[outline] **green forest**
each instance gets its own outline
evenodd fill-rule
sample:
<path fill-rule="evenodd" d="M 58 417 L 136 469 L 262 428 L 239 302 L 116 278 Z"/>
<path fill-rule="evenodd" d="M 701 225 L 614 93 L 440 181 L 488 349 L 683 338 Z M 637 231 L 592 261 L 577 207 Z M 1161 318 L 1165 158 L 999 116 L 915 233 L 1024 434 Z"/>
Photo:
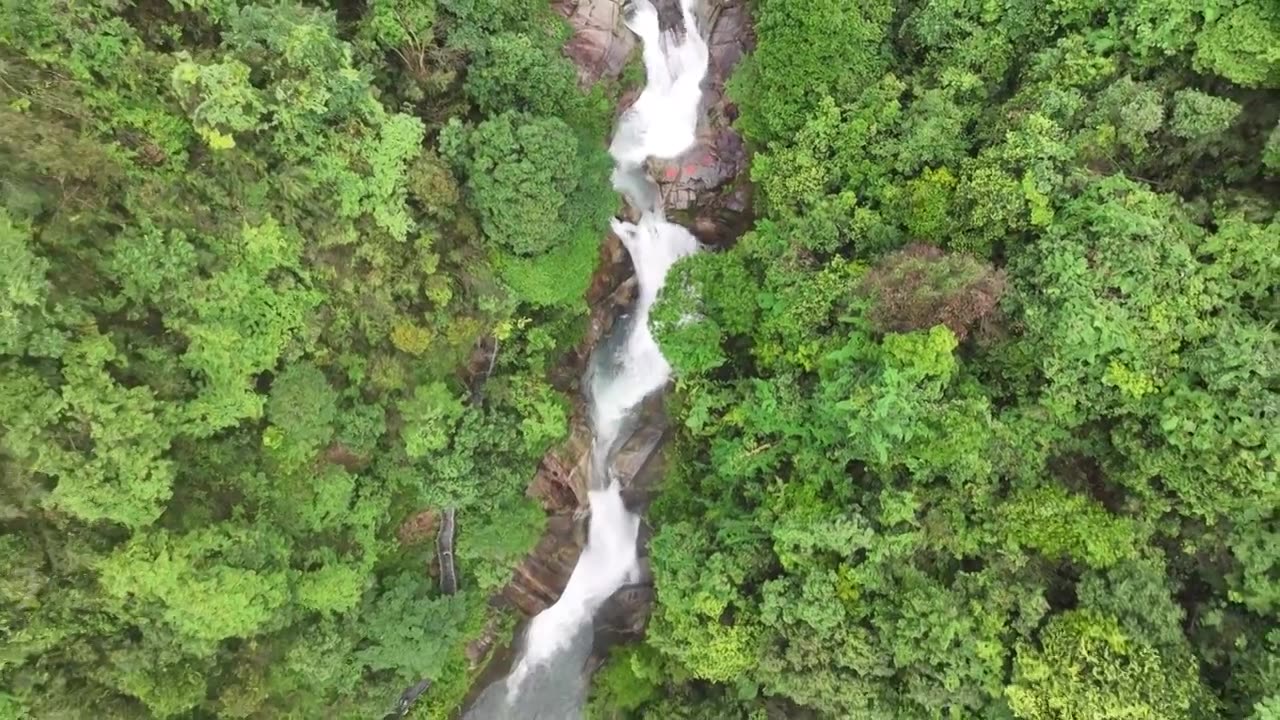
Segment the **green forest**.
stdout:
<path fill-rule="evenodd" d="M 660 343 L 676 370 L 674 459 L 652 519 L 657 604 L 645 643 L 617 652 L 596 685 L 595 716 L 683 719 L 777 718 L 1099 720 L 1280 719 L 1280 356 L 1280 5 L 1271 0 L 756 0 L 757 47 L 730 82 L 740 129 L 755 149 L 756 224 L 731 250 L 686 258 L 674 269 L 653 316 Z"/>
<path fill-rule="evenodd" d="M 755 225 L 734 244 L 679 261 L 653 310 L 652 327 L 675 372 L 666 477 L 649 516 L 656 603 L 643 641 L 617 646 L 594 681 L 588 715 L 595 720 L 1280 720 L 1280 3 L 1261 0 L 751 0 L 755 39 L 728 86 L 751 157 Z M 609 221 L 620 209 L 605 147 L 623 86 L 610 80 L 583 91 L 562 49 L 571 31 L 545 0 L 0 0 L 0 720 L 135 718 L 376 718 L 391 710 L 404 687 L 431 679 L 411 717 L 450 718 L 475 680 L 467 648 L 483 634 L 509 633 L 517 618 L 488 602 L 542 533 L 546 514 L 525 491 L 543 454 L 567 436 L 577 380 L 564 372 L 589 323 L 585 297 Z M 457 592 L 448 593 L 434 570 L 436 524 L 445 508 L 458 513 Z"/>
<path fill-rule="evenodd" d="M 4 0 L 0 7 L 0 621 L 0 718 L 370 718 L 385 715 L 405 687 L 425 678 L 436 682 L 414 709 L 418 717 L 445 717 L 470 683 L 465 647 L 486 628 L 511 625 L 487 603 L 540 534 L 546 516 L 524 491 L 543 452 L 566 433 L 570 404 L 553 367 L 581 337 L 587 310 L 582 300 L 617 198 L 609 189 L 605 140 L 614 105 L 606 89 L 579 93 L 576 70 L 560 51 L 569 29 L 543 0 L 373 0 L 327 7 L 288 0 Z M 457 511 L 459 592 L 447 596 L 428 573 L 435 537 L 402 526 L 422 509 Z"/>

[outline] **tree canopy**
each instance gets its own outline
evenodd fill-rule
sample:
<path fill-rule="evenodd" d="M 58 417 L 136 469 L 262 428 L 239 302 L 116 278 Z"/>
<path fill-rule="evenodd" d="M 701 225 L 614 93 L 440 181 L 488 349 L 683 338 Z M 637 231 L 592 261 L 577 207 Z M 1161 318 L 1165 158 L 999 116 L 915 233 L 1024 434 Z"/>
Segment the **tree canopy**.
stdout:
<path fill-rule="evenodd" d="M 540 456 L 567 431 L 566 404 L 547 373 L 576 341 L 597 246 L 615 204 L 608 190 L 604 133 L 610 109 L 602 91 L 580 92 L 574 68 L 559 52 L 567 30 L 545 3 L 517 0 L 379 0 L 358 4 L 244 0 L 37 2 L 0 4 L 0 410 L 0 718 L 218 717 L 370 718 L 386 713 L 404 688 L 426 677 L 436 683 L 419 704 L 440 718 L 460 703 L 469 681 L 468 643 L 511 624 L 486 602 L 541 533 L 544 514 L 524 493 Z M 432 575 L 431 512 L 458 512 L 460 591 L 446 596 Z M 579 261 L 537 274 L 513 271 L 569 253 Z M 397 533 L 427 523 L 421 537 Z"/>
<path fill-rule="evenodd" d="M 1035 2 L 761 0 L 753 5 L 758 43 L 729 85 L 753 154 L 756 224 L 735 246 L 678 262 L 652 313 L 655 335 L 675 370 L 673 468 L 652 511 L 656 608 L 643 645 L 618 652 L 595 681 L 593 718 L 1149 718 L 1273 718 L 1280 667 L 1275 580 L 1280 436 L 1277 313 L 1280 204 L 1274 160 L 1280 97 L 1276 50 L 1280 21 L 1274 2 Z"/>
<path fill-rule="evenodd" d="M 867 0 L 756 0 L 754 45 L 728 86 L 749 149 L 756 222 L 733 246 L 681 259 L 651 313 L 654 334 L 675 371 L 669 473 L 650 513 L 656 603 L 644 641 L 615 649 L 594 685 L 591 716 L 661 720 L 982 718 L 993 720 L 1280 718 L 1280 18 L 1273 0 Z M 79 0 L 5 1 L 0 16 L 0 718 L 365 718 L 382 716 L 407 685 L 433 680 L 413 713 L 448 718 L 473 681 L 473 641 L 513 625 L 489 600 L 540 535 L 546 516 L 525 492 L 540 456 L 566 433 L 571 403 L 551 379 L 580 336 L 600 240 L 620 202 L 609 187 L 610 88 L 581 89 L 563 49 L 568 28 L 544 0 Z M 447 507 L 458 515 L 458 592 L 446 593 L 433 568 L 433 525 Z"/>

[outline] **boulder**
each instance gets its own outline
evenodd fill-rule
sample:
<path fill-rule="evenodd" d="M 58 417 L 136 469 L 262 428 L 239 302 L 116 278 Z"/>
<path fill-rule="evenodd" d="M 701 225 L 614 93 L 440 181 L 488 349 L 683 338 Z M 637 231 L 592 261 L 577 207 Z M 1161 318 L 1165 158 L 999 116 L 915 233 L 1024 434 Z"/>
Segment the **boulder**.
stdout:
<path fill-rule="evenodd" d="M 569 23 L 572 29 L 572 35 L 564 49 L 565 54 L 573 61 L 578 70 L 579 80 L 584 88 L 604 79 L 617 79 L 637 42 L 622 22 L 622 3 L 618 0 L 555 0 L 553 6 Z"/>

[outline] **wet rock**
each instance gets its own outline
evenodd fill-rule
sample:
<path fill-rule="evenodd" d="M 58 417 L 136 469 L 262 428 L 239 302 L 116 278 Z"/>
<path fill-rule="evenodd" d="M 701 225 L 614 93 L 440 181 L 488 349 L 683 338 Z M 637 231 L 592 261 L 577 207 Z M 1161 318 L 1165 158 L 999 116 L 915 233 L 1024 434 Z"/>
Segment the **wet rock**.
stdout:
<path fill-rule="evenodd" d="M 653 161 L 652 165 L 668 210 L 684 210 L 695 206 L 710 193 L 716 192 L 740 176 L 747 167 L 747 154 L 744 142 L 734 129 L 726 127 L 709 127 L 699 131 L 695 145 L 678 158 L 671 160 Z"/>
<path fill-rule="evenodd" d="M 552 514 L 572 512 L 586 501 L 586 480 L 580 475 L 579 458 L 589 450 L 591 440 L 585 424 L 580 421 L 574 424 L 569 439 L 559 447 L 547 453 L 541 462 L 528 491 L 528 495 L 539 501 L 543 508 Z"/>
<path fill-rule="evenodd" d="M 703 8 L 702 27 L 708 42 L 709 64 L 701 105 L 701 122 L 695 145 L 677 159 L 653 162 L 653 174 L 661 187 L 666 207 L 673 212 L 687 211 L 687 220 L 703 243 L 722 244 L 734 240 L 745 228 L 750 209 L 750 192 L 746 177 L 750 156 L 742 138 L 731 126 L 738 113 L 725 94 L 725 84 L 753 43 L 747 6 L 738 0 L 712 2 Z"/>
<path fill-rule="evenodd" d="M 553 662 L 537 664 L 530 668 L 521 682 L 519 697 L 513 705 L 508 702 L 508 687 L 506 679 L 515 655 L 493 664 L 481 676 L 471 699 L 460 716 L 462 720 L 565 720 L 582 717 L 582 707 L 588 688 L 589 673 L 583 671 L 594 666 L 591 657 L 593 642 L 590 624 L 583 624 L 574 632 L 564 638 L 564 644 Z"/>
<path fill-rule="evenodd" d="M 555 0 L 553 6 L 569 23 L 573 32 L 563 51 L 576 65 L 582 86 L 587 87 L 603 79 L 618 78 L 637 41 L 622 23 L 622 3 L 618 0 Z"/>
<path fill-rule="evenodd" d="M 630 486 L 632 480 L 658 449 L 664 437 L 666 429 L 665 422 L 658 418 L 654 418 L 638 429 L 631 438 L 619 451 L 615 457 L 613 465 L 615 476 L 623 482 L 624 487 Z"/>
<path fill-rule="evenodd" d="M 574 526 L 573 530 L 575 542 L 581 547 L 585 547 L 589 539 L 591 509 L 590 505 L 584 505 L 577 508 L 572 515 Z"/>
<path fill-rule="evenodd" d="M 549 519 L 546 531 L 533 551 L 517 569 L 502 595 L 525 615 L 530 616 L 539 612 L 559 597 L 586 542 L 589 513 L 587 490 L 590 471 L 590 434 L 582 422 L 567 444 L 545 458 L 531 491 L 550 483 L 549 460 L 557 466 L 555 482 L 562 488 L 566 501 Z M 646 405 L 629 437 L 617 451 L 613 467 L 614 477 L 625 487 L 624 496 L 629 507 L 640 509 L 647 505 L 654 473 L 647 471 L 660 451 L 666 428 L 665 417 L 661 411 L 661 398 L 655 397 Z M 569 493 L 576 499 L 571 507 L 566 506 Z M 546 496 L 541 494 L 540 498 L 546 506 Z M 574 458 L 571 466 L 565 459 Z"/>
<path fill-rule="evenodd" d="M 638 559 L 635 580 L 634 584 L 641 585 L 653 585 L 653 575 L 651 565 L 651 561 L 647 555 Z"/>
<path fill-rule="evenodd" d="M 608 231 L 603 237 L 597 265 L 584 299 L 590 308 L 589 322 L 581 340 L 551 372 L 552 383 L 563 392 L 573 396 L 579 401 L 574 410 L 580 414 L 582 408 L 578 384 L 584 373 L 592 351 L 601 338 L 610 331 L 620 308 L 629 306 L 633 302 L 636 290 L 630 259 L 618 238 Z"/>
<path fill-rule="evenodd" d="M 595 623 L 597 631 L 633 636 L 642 634 L 650 615 L 655 596 L 654 588 L 649 584 L 631 584 L 621 588 L 599 609 Z"/>
<path fill-rule="evenodd" d="M 555 602 L 562 591 L 582 550 L 582 546 L 575 537 L 573 517 L 571 513 L 549 516 L 546 530 L 534 549 L 517 568 L 511 580 L 502 592 L 503 599 L 526 616 L 531 617 Z"/>
<path fill-rule="evenodd" d="M 487 622 L 479 637 L 468 644 L 464 652 L 468 662 L 469 669 L 473 671 L 488 660 L 497 646 L 499 634 L 502 624 L 497 616 L 492 616 Z"/>

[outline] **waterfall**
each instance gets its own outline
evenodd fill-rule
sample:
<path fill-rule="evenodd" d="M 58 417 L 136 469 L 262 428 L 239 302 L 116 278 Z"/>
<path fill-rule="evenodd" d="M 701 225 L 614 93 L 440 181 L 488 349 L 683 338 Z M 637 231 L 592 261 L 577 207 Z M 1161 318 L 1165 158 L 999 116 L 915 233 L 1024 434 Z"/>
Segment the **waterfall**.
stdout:
<path fill-rule="evenodd" d="M 597 609 L 636 573 L 638 518 L 624 507 L 619 483 L 610 476 L 610 454 L 628 416 L 649 395 L 665 386 L 671 369 L 649 330 L 649 312 L 674 261 L 697 250 L 697 241 L 688 230 L 665 219 L 658 187 L 643 167 L 649 157 L 674 159 L 695 143 L 702 82 L 708 67 L 708 47 L 700 35 L 694 15 L 694 0 L 680 0 L 683 30 L 661 32 L 656 8 L 650 0 L 635 0 L 626 9 L 626 26 L 640 38 L 647 83 L 636 101 L 621 117 L 609 150 L 615 162 L 612 184 L 641 215 L 637 223 L 615 220 L 612 227 L 631 257 L 636 273 L 638 296 L 620 342 L 603 344 L 613 356 L 593 359 L 589 398 L 593 439 L 589 500 L 591 508 L 588 541 L 559 600 L 534 618 L 527 629 L 524 650 L 506 682 L 507 717 L 518 717 L 522 683 L 537 669 L 549 663 L 590 624 Z"/>
<path fill-rule="evenodd" d="M 655 182 L 643 171 L 643 163 L 650 157 L 669 159 L 677 157 L 691 147 L 695 141 L 702 82 L 708 66 L 708 47 L 699 34 L 693 11 L 694 0 L 680 0 L 684 32 L 660 31 L 657 10 L 649 0 L 636 0 L 627 7 L 626 24 L 640 39 L 647 83 L 632 106 L 621 116 L 609 152 L 615 161 L 614 186 L 640 212 L 662 219 L 661 201 Z"/>
<path fill-rule="evenodd" d="M 650 0 L 636 0 L 627 7 L 626 25 L 640 38 L 647 82 L 637 100 L 623 113 L 609 150 L 615 161 L 613 185 L 641 215 L 637 223 L 614 220 L 611 227 L 631 257 L 636 274 L 638 295 L 626 338 L 617 356 L 613 372 L 593 374 L 590 399 L 595 444 L 606 452 L 611 449 L 623 418 L 651 393 L 664 387 L 671 369 L 648 328 L 649 311 L 663 285 L 668 270 L 681 257 L 697 251 L 697 241 L 687 229 L 666 221 L 658 187 L 642 166 L 649 157 L 673 159 L 695 144 L 702 82 L 708 67 L 708 47 L 699 32 L 693 10 L 695 0 L 681 0 L 682 32 L 660 32 L 657 10 Z"/>

